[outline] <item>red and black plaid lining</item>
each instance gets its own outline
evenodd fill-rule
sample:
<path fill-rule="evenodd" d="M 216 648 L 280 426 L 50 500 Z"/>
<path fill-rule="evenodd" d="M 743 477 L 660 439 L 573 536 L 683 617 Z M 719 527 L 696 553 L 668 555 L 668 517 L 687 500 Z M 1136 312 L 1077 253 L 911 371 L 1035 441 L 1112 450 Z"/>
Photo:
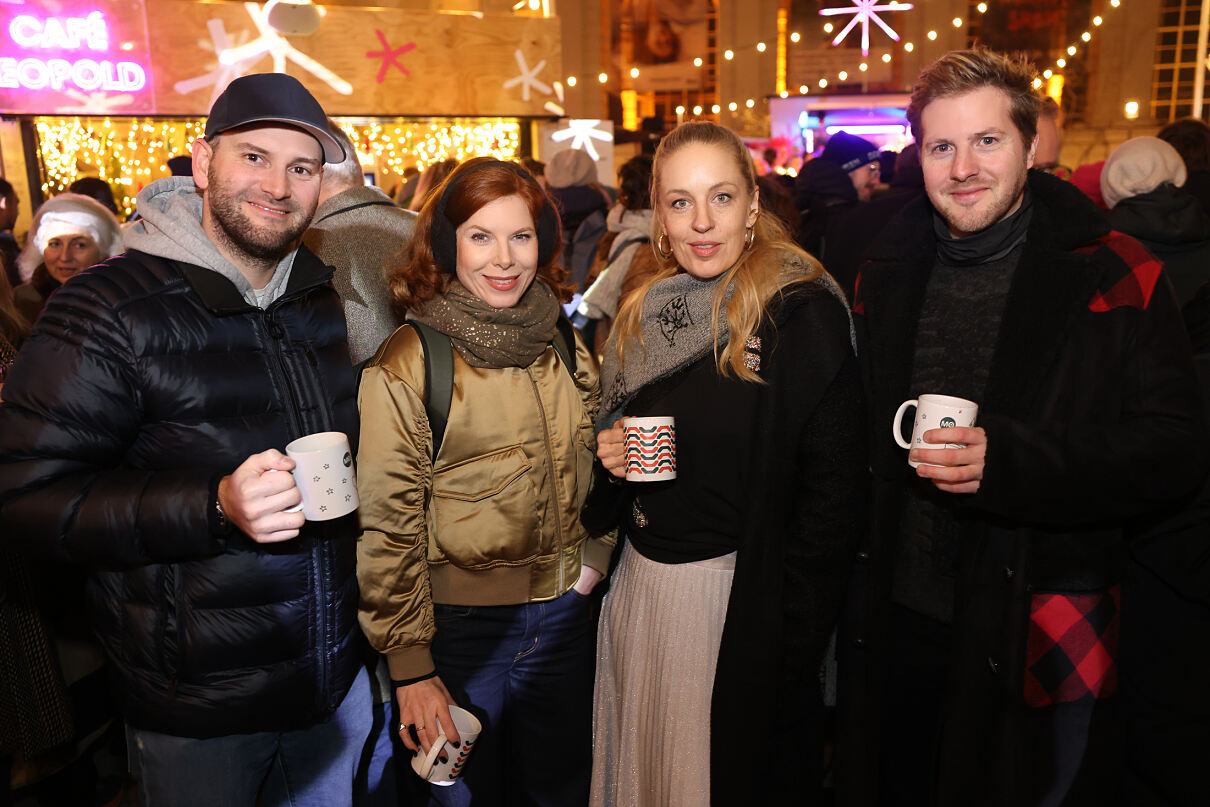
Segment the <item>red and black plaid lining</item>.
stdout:
<path fill-rule="evenodd" d="M 1129 307 L 1146 310 L 1160 276 L 1162 265 L 1141 243 L 1114 230 L 1094 244 L 1076 251 L 1089 254 L 1099 248 L 1106 248 L 1117 254 L 1131 270 L 1108 289 L 1097 292 L 1089 302 L 1089 309 L 1096 313 L 1106 312 L 1118 307 Z"/>
<path fill-rule="evenodd" d="M 1082 595 L 1034 594 L 1031 605 L 1031 621 L 1028 639 L 1025 681 L 1025 699 L 1028 705 L 1038 707 L 1079 700 L 1089 695 L 1095 698 L 1106 698 L 1116 692 L 1119 635 L 1120 585 L 1106 591 Z"/>

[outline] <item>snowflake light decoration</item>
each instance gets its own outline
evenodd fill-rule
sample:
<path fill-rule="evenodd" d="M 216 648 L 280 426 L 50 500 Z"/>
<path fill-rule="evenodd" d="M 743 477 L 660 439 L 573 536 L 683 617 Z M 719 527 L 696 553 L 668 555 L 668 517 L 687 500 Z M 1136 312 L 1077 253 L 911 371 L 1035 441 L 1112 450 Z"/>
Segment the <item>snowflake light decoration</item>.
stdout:
<path fill-rule="evenodd" d="M 208 106 L 212 106 L 218 97 L 231 81 L 242 75 L 253 62 L 260 58 L 259 54 L 227 65 L 220 61 L 216 69 L 196 77 L 179 81 L 174 84 L 174 90 L 179 94 L 186 95 L 206 86 L 212 86 L 212 91 Z M 221 19 L 210 19 L 207 24 L 212 40 L 212 48 L 217 56 L 246 42 L 250 35 L 245 31 L 240 31 L 233 37 L 229 36 Z M 206 43 L 201 43 L 204 48 Z"/>
<path fill-rule="evenodd" d="M 124 107 L 131 105 L 135 100 L 133 95 L 126 93 L 111 96 L 104 91 L 96 91 L 86 94 L 76 89 L 68 89 L 64 93 L 78 104 L 73 106 L 63 106 L 56 109 L 58 113 L 93 115 L 121 114 Z"/>
<path fill-rule="evenodd" d="M 899 41 L 900 36 L 878 16 L 878 11 L 901 11 L 913 9 L 913 4 L 894 1 L 881 5 L 879 0 L 851 0 L 854 4 L 852 8 L 836 8 L 820 9 L 819 14 L 825 16 L 848 14 L 854 15 L 850 21 L 839 33 L 830 44 L 837 46 L 859 22 L 862 27 L 862 53 L 865 57 L 869 51 L 869 22 L 874 22 L 894 41 Z"/>
<path fill-rule="evenodd" d="M 571 139 L 570 149 L 583 149 L 595 161 L 600 161 L 600 155 L 596 150 L 592 141 L 594 138 L 608 143 L 613 140 L 612 134 L 595 128 L 602 121 L 599 119 L 567 119 L 567 129 L 560 130 L 551 134 L 551 140 L 557 143 Z"/>
<path fill-rule="evenodd" d="M 552 94 L 552 88 L 536 77 L 546 66 L 546 60 L 541 60 L 534 67 L 530 68 L 521 50 L 517 48 L 514 53 L 514 58 L 520 71 L 518 75 L 502 83 L 503 89 L 509 89 L 517 85 L 521 85 L 522 100 L 528 102 L 531 97 L 531 87 L 544 95 Z"/>
<path fill-rule="evenodd" d="M 321 80 L 338 93 L 350 96 L 353 92 L 353 86 L 316 60 L 296 49 L 268 23 L 268 16 L 264 9 L 255 2 L 245 2 L 244 7 L 251 18 L 260 36 L 250 42 L 224 51 L 219 54 L 219 62 L 223 65 L 233 65 L 255 59 L 267 54 L 272 56 L 274 72 L 286 73 L 286 60 L 291 61 Z"/>

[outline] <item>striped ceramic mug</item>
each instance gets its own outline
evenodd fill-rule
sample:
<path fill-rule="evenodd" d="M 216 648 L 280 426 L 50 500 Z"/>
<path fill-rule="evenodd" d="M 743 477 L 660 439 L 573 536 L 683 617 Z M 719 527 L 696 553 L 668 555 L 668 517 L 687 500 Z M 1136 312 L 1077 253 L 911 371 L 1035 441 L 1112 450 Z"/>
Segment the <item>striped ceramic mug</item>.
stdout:
<path fill-rule="evenodd" d="M 676 447 L 675 424 L 673 417 L 626 417 L 623 422 L 623 435 L 625 450 L 626 480 L 640 482 L 672 480 L 676 478 Z"/>

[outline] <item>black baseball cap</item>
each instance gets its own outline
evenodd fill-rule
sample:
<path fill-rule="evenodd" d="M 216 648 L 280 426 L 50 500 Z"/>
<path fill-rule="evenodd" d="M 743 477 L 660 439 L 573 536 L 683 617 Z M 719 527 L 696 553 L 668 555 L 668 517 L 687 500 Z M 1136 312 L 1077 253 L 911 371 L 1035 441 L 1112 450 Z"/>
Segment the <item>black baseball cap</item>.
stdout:
<path fill-rule="evenodd" d="M 346 155 L 342 144 L 329 133 L 326 114 L 318 102 L 299 80 L 283 73 L 263 73 L 238 77 L 230 83 L 212 106 L 206 123 L 205 134 L 207 138 L 235 128 L 250 124 L 278 122 L 303 129 L 320 143 L 326 163 L 334 164 L 343 162 Z"/>

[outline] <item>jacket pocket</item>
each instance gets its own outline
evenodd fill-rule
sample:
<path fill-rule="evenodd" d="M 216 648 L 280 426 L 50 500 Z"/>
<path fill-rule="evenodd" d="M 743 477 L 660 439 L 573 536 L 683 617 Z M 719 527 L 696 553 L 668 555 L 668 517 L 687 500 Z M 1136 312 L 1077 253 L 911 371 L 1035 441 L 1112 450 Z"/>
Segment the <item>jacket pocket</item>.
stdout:
<path fill-rule="evenodd" d="M 158 655 L 161 671 L 171 681 L 177 680 L 181 673 L 184 637 L 181 621 L 182 617 L 179 570 L 175 564 L 167 564 L 162 567 L 159 583 L 160 592 L 159 597 L 163 605 L 160 615 L 159 634 L 157 643 Z"/>
<path fill-rule="evenodd" d="M 511 446 L 466 460 L 441 470 L 434 475 L 432 504 L 435 534 L 430 542 L 430 560 L 447 560 L 460 567 L 473 568 L 501 561 L 512 562 L 525 560 L 539 554 L 541 525 L 538 496 L 532 480 L 532 464 L 520 446 Z"/>
<path fill-rule="evenodd" d="M 594 480 L 594 467 L 595 452 L 593 447 L 595 443 L 593 428 L 591 424 L 582 424 L 575 441 L 576 461 L 576 477 L 575 494 L 577 507 L 581 507 L 586 500 Z"/>
<path fill-rule="evenodd" d="M 1117 692 L 1120 624 L 1120 584 L 1104 590 L 1086 593 L 1033 593 L 1031 599 L 1026 654 L 1024 695 L 1027 706 L 1040 707 L 1077 701 L 1089 695 L 1097 699 L 1108 698 Z"/>

